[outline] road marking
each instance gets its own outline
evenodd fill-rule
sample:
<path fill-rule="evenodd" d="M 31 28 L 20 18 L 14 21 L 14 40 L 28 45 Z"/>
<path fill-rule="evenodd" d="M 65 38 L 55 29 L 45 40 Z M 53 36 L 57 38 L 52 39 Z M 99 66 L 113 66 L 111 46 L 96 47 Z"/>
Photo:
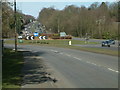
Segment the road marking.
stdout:
<path fill-rule="evenodd" d="M 66 54 L 65 55 L 70 57 L 72 55 Z"/>
<path fill-rule="evenodd" d="M 110 68 L 108 68 L 108 70 L 118 73 L 119 71 L 114 70 Z"/>
<path fill-rule="evenodd" d="M 74 58 L 81 61 L 81 59 L 76 57 L 72 57 Z"/>
<path fill-rule="evenodd" d="M 52 49 L 50 50 L 56 53 L 59 51 L 53 50 Z"/>
<path fill-rule="evenodd" d="M 88 61 L 85 62 L 96 66 L 97 66 L 101 67 L 102 66 Z M 113 69 L 105 67 L 106 68 L 111 71 L 118 73 L 120 72 Z M 81 61 L 81 59 L 76 57 L 72 57 L 75 58 L 77 60 Z M 56 53 L 59 51 L 53 50 L 52 49 L 50 50 Z M 71 55 L 67 54 L 64 55 L 71 57 Z M 61 53 L 59 54 L 63 54 L 65 53 Z"/>
<path fill-rule="evenodd" d="M 64 53 L 59 53 L 62 54 Z"/>
<path fill-rule="evenodd" d="M 92 63 L 88 61 L 87 61 L 87 63 Z"/>
<path fill-rule="evenodd" d="M 50 83 L 52 86 L 53 88 L 54 86 L 52 82 L 51 81 Z"/>
<path fill-rule="evenodd" d="M 90 63 L 92 64 L 96 66 L 98 65 L 94 63 Z"/>
<path fill-rule="evenodd" d="M 85 63 L 87 63 L 97 66 L 101 66 L 94 63 L 88 61 Z"/>

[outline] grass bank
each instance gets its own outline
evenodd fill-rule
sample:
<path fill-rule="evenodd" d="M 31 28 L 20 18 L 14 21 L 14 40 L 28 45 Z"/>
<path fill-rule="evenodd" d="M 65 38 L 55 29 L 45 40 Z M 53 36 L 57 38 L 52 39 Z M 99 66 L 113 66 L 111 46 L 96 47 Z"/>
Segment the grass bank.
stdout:
<path fill-rule="evenodd" d="M 91 52 L 105 54 L 109 55 L 118 56 L 118 51 L 108 50 L 110 49 L 98 48 L 92 48 L 88 47 L 74 46 L 73 45 L 77 44 L 82 45 L 90 45 L 88 44 L 92 45 L 93 43 L 93 45 L 98 44 L 100 43 L 94 42 L 85 43 L 85 41 L 75 40 L 71 40 L 72 41 L 72 46 L 67 45 L 69 44 L 68 43 L 70 40 L 32 40 L 34 41 L 30 40 L 23 40 L 23 43 L 20 43 L 18 42 L 19 45 L 29 45 L 27 44 L 31 45 L 35 45 L 46 46 L 58 47 L 67 48 L 79 50 Z M 13 44 L 14 42 L 15 41 L 10 41 L 8 40 L 4 43 Z"/>
<path fill-rule="evenodd" d="M 16 53 L 10 49 L 6 49 L 5 47 L 4 52 L 2 63 L 2 70 L 3 68 L 2 72 L 3 70 L 2 74 L 3 78 L 2 76 L 2 88 L 20 88 L 21 81 L 22 79 L 21 74 L 21 70 L 23 66 L 23 56 L 22 52 L 16 52 Z"/>

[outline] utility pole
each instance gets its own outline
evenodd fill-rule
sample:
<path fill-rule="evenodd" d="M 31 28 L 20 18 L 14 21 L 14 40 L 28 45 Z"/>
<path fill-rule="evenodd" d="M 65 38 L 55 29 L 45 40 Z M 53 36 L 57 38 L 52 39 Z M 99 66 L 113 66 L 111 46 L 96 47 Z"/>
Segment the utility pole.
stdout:
<path fill-rule="evenodd" d="M 14 0 L 14 18 L 15 22 L 14 20 L 15 28 L 15 52 L 17 52 L 17 38 L 16 25 L 16 0 Z"/>

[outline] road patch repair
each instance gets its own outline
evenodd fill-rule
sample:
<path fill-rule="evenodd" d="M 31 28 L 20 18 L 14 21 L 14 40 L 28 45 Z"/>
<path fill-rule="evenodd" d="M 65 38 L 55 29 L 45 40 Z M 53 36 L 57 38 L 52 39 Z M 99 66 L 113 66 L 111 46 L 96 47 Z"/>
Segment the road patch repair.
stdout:
<path fill-rule="evenodd" d="M 22 70 L 23 79 L 21 87 L 21 90 L 24 90 L 26 88 L 55 88 L 54 83 L 58 82 L 57 81 L 51 74 L 52 73 L 47 72 L 47 70 L 46 65 L 45 65 L 43 60 L 42 57 L 41 58 L 38 54 L 37 56 L 37 52 L 25 52 L 24 55 L 24 66 Z"/>

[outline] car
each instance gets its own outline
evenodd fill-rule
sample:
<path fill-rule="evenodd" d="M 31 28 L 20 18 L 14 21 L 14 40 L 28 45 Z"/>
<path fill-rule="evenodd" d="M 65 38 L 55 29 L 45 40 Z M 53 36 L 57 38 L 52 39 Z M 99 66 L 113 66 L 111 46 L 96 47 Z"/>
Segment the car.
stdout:
<path fill-rule="evenodd" d="M 110 39 L 109 41 L 111 44 L 115 44 L 115 40 Z"/>
<path fill-rule="evenodd" d="M 111 40 L 102 41 L 102 47 L 105 46 L 111 47 L 110 46 L 110 45 L 114 45 L 115 44 L 115 40 L 113 40 L 109 39 Z"/>
<path fill-rule="evenodd" d="M 18 39 L 22 39 L 23 37 L 22 36 L 18 36 Z"/>

